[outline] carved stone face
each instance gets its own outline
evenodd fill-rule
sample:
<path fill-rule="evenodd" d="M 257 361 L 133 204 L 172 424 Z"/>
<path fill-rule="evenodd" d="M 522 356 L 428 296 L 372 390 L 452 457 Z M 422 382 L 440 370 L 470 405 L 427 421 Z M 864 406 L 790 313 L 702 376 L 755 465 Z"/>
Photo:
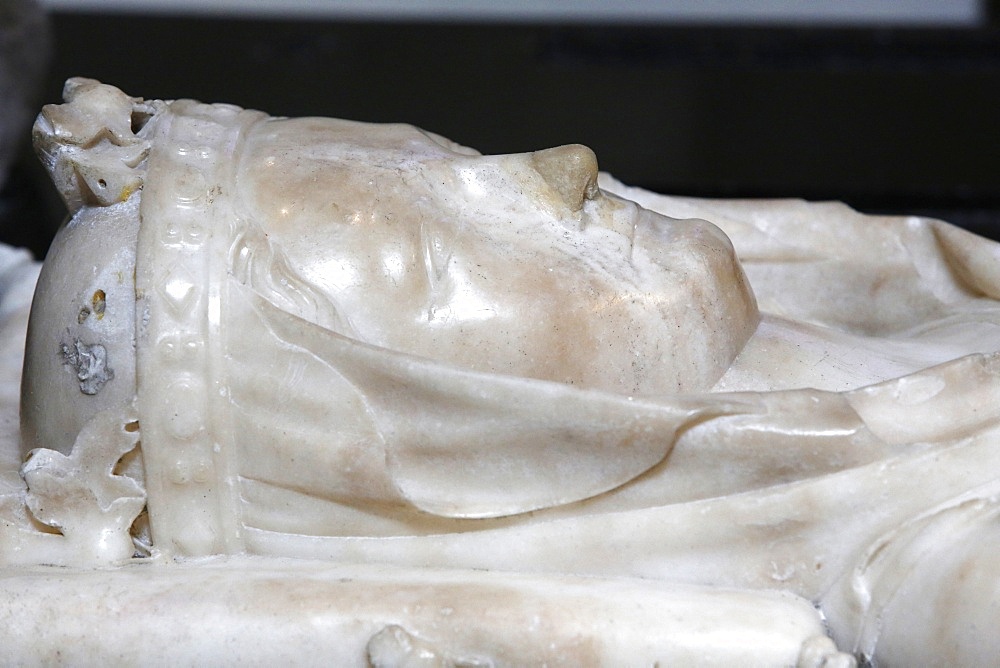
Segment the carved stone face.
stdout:
<path fill-rule="evenodd" d="M 725 370 L 757 325 L 757 309 L 727 237 L 708 222 L 670 220 L 597 189 L 597 160 L 586 146 L 566 146 L 528 154 L 482 156 L 410 126 L 365 124 L 329 119 L 266 120 L 249 131 L 239 162 L 236 198 L 300 277 L 326 295 L 338 311 L 342 333 L 378 345 L 478 370 L 538 378 L 636 395 L 707 389 Z"/>
<path fill-rule="evenodd" d="M 183 441 L 205 433 L 207 397 L 218 394 L 213 370 L 236 338 L 255 340 L 254 324 L 224 306 L 241 283 L 292 314 L 365 343 L 475 371 L 541 379 L 638 397 L 705 390 L 721 377 L 755 330 L 759 318 L 756 304 L 728 238 L 710 222 L 668 219 L 598 189 L 596 156 L 584 146 L 567 146 L 526 154 L 484 156 L 408 125 L 377 125 L 318 118 L 283 120 L 225 105 L 203 105 L 192 101 L 144 102 L 93 81 L 73 80 L 67 84 L 67 105 L 47 107 L 35 127 L 37 146 L 75 216 L 55 241 L 40 282 L 29 339 L 22 407 L 24 446 L 68 450 L 81 427 L 98 411 L 131 401 L 162 408 L 167 429 Z M 153 422 L 145 415 L 144 440 L 149 441 Z"/>

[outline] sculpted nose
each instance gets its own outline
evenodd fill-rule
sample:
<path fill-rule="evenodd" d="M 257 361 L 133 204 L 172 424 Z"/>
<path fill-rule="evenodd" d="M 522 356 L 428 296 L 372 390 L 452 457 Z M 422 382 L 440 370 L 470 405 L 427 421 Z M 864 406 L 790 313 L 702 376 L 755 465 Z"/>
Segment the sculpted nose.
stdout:
<path fill-rule="evenodd" d="M 585 200 L 594 198 L 598 192 L 597 182 L 598 172 L 598 165 L 596 156 L 590 148 L 579 144 L 571 144 L 534 152 L 531 155 L 532 165 L 559 198 L 574 212 L 582 209 Z"/>

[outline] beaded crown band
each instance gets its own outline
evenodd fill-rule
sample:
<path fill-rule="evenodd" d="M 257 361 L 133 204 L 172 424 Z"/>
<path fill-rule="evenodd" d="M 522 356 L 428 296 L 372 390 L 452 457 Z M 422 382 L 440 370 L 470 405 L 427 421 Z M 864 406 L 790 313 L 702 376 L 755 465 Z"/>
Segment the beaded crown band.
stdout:
<path fill-rule="evenodd" d="M 233 240 L 241 235 L 241 221 L 229 199 L 243 133 L 267 115 L 224 104 L 209 105 L 188 100 L 148 102 L 127 96 L 118 89 L 88 79 L 71 79 L 64 90 L 65 104 L 47 106 L 35 126 L 37 148 L 72 214 L 85 207 L 115 207 L 139 198 L 139 225 L 134 260 L 134 335 L 135 393 L 143 444 L 143 467 L 153 535 L 161 551 L 191 555 L 241 552 L 236 476 L 231 462 L 232 450 L 223 440 L 230 438 L 228 390 L 222 365 L 222 323 L 225 318 L 228 262 Z M 72 397 L 83 413 L 121 399 L 93 391 L 90 397 Z M 106 378 L 113 377 L 110 365 L 124 363 L 119 353 L 107 361 Z"/>

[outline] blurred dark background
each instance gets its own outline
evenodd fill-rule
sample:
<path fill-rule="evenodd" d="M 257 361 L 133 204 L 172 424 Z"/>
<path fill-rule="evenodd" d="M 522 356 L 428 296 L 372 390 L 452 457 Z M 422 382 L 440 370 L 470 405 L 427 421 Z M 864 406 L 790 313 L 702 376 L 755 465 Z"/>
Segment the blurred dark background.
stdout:
<path fill-rule="evenodd" d="M 988 236 L 1000 238 L 1000 14 L 997 1 L 982 2 L 979 18 L 961 25 L 896 25 L 789 22 L 619 22 L 486 21 L 301 17 L 119 13 L 55 11 L 50 14 L 53 54 L 40 101 L 58 102 L 63 79 L 76 75 L 98 78 L 136 96 L 230 102 L 280 115 L 326 115 L 372 121 L 407 121 L 489 153 L 517 152 L 579 141 L 594 148 L 603 168 L 626 182 L 663 192 L 713 197 L 798 197 L 842 200 L 864 211 L 925 214 L 943 218 Z M 6 184 L 0 234 L 8 242 L 29 246 L 41 255 L 64 214 L 26 148 Z"/>

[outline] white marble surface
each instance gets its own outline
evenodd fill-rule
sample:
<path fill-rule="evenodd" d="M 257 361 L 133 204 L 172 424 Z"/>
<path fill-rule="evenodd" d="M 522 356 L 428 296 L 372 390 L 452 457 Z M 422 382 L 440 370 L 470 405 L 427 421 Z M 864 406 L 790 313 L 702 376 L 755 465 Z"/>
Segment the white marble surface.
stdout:
<path fill-rule="evenodd" d="M 377 666 L 404 665 L 536 665 L 567 666 L 675 664 L 723 666 L 744 665 L 749 655 L 755 665 L 794 665 L 800 660 L 833 655 L 833 649 L 813 608 L 801 599 L 779 592 L 747 592 L 629 580 L 535 576 L 227 556 L 175 564 L 137 562 L 113 571 L 75 571 L 37 566 L 0 575 L 0 594 L 5 606 L 32 612 L 15 616 L 2 613 L 5 660 L 16 665 L 58 665 L 81 661 L 120 665 L 364 665 L 366 660 Z"/>
<path fill-rule="evenodd" d="M 47 107 L 35 130 L 41 155 L 76 216 L 56 241 L 41 277 L 28 338 L 20 435 L 14 430 L 15 394 L 7 391 L 0 549 L 6 639 L 26 656 L 99 646 L 111 656 L 134 657 L 136 641 L 101 630 L 83 642 L 64 598 L 95 606 L 85 628 L 104 629 L 134 604 L 147 606 L 128 633 L 177 662 L 286 659 L 290 643 L 301 660 L 407 665 L 405 661 L 606 664 L 625 658 L 733 665 L 850 665 L 852 654 L 883 662 L 971 665 L 997 651 L 989 587 L 1000 565 L 994 555 L 1000 385 L 1000 276 L 997 245 L 935 220 L 865 216 L 833 202 L 701 200 L 664 196 L 628 187 L 601 173 L 589 148 L 571 146 L 518 155 L 485 156 L 409 126 L 379 126 L 327 119 L 280 120 L 225 105 L 139 100 L 97 83 L 76 79 L 68 88 L 68 105 Z M 34 265 L 10 251 L 3 311 L 10 359 L 20 348 Z M 196 612 L 215 616 L 191 645 L 177 646 L 178 620 Z M 293 623 L 300 613 L 331 633 Z M 18 376 L 13 362 L 3 380 L 12 391 Z M 40 448 L 21 467 L 19 449 Z"/>

